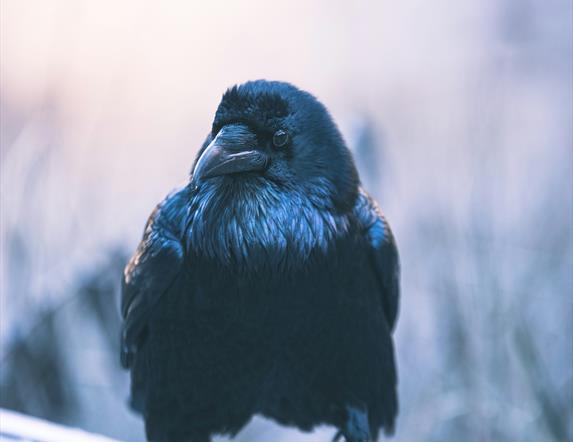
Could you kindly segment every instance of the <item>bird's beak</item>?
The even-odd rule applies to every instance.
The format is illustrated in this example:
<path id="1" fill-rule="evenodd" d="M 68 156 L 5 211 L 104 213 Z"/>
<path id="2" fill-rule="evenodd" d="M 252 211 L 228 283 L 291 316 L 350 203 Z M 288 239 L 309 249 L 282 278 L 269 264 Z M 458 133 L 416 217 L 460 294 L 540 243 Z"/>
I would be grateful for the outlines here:
<path id="1" fill-rule="evenodd" d="M 256 136 L 246 125 L 240 124 L 231 124 L 221 128 L 217 135 L 213 140 L 205 149 L 199 157 L 193 170 L 192 179 L 196 184 L 206 179 L 217 176 L 247 172 L 252 172 L 263 171 L 267 168 L 268 159 L 267 155 L 256 148 L 257 144 Z"/>

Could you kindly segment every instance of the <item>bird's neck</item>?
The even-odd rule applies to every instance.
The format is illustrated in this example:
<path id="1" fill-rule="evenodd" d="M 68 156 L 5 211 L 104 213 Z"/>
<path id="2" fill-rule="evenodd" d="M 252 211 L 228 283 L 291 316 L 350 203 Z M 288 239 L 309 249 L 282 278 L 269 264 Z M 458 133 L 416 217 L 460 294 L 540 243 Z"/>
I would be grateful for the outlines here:
<path id="1" fill-rule="evenodd" d="M 191 203 L 189 227 L 187 233 L 187 247 L 191 253 L 218 261 L 220 264 L 238 267 L 246 270 L 270 266 L 273 270 L 288 269 L 303 265 L 314 256 L 325 254 L 338 238 L 345 235 L 348 231 L 349 216 L 342 214 L 337 214 L 326 206 L 317 204 L 317 200 L 298 190 L 281 188 L 267 181 L 263 183 L 253 180 L 224 185 L 208 184 L 198 190 Z"/>

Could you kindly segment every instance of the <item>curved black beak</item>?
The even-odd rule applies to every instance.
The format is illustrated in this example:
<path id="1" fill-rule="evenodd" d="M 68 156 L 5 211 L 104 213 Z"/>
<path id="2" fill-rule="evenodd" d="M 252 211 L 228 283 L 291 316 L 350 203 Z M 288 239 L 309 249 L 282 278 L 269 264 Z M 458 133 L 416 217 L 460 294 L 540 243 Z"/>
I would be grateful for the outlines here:
<path id="1" fill-rule="evenodd" d="M 240 124 L 230 124 L 222 128 L 217 135 L 201 154 L 198 159 L 193 170 L 192 177 L 193 182 L 198 183 L 206 179 L 217 176 L 247 172 L 252 172 L 263 171 L 267 168 L 268 159 L 267 155 L 257 149 L 257 141 L 256 136 L 246 125 Z"/>

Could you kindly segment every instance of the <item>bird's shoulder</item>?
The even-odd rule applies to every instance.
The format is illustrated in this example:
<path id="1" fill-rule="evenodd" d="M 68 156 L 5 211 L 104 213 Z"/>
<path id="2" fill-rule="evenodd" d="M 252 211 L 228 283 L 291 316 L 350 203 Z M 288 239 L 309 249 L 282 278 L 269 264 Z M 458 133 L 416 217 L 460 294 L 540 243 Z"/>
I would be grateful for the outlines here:
<path id="1" fill-rule="evenodd" d="M 353 211 L 354 214 L 362 231 L 366 233 L 374 246 L 379 246 L 386 243 L 389 244 L 394 243 L 394 237 L 388 221 L 377 203 L 364 189 L 360 188 Z"/>
<path id="2" fill-rule="evenodd" d="M 186 222 L 189 211 L 189 206 L 191 198 L 190 184 L 186 184 L 171 191 L 154 209 L 148 219 L 144 233 L 144 236 L 147 232 L 152 233 L 156 231 L 160 231 L 168 235 L 175 236 L 182 236 L 184 232 Z"/>
<path id="3" fill-rule="evenodd" d="M 153 210 L 146 223 L 142 238 L 135 252 L 124 271 L 124 281 L 128 286 L 138 273 L 138 269 L 145 265 L 145 263 L 151 260 L 155 263 L 161 262 L 160 258 L 170 254 L 175 254 L 178 258 L 182 258 L 183 250 L 183 237 L 185 229 L 186 219 L 188 214 L 189 188 L 185 186 L 174 190 L 165 197 Z"/>

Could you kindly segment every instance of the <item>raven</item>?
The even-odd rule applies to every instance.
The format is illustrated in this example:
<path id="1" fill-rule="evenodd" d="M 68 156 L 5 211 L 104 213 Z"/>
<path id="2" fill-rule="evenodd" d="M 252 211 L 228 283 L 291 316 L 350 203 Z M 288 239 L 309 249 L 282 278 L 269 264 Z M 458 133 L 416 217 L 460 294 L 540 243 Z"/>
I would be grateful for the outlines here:
<path id="1" fill-rule="evenodd" d="M 257 80 L 232 87 L 225 92 L 216 112 L 211 131 L 196 158 L 188 184 L 168 195 L 152 212 L 140 243 L 124 272 L 121 305 L 123 320 L 121 355 L 122 365 L 131 371 L 131 407 L 143 414 L 148 440 L 158 442 L 209 442 L 213 434 L 235 435 L 256 413 L 308 432 L 321 423 L 337 427 L 334 439 L 352 442 L 377 441 L 380 430 L 391 436 L 397 414 L 397 377 L 392 336 L 397 315 L 399 296 L 399 265 L 397 248 L 390 227 L 374 201 L 363 191 L 351 154 L 326 108 L 312 95 L 284 82 Z"/>

